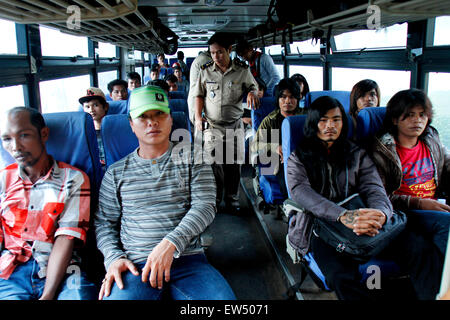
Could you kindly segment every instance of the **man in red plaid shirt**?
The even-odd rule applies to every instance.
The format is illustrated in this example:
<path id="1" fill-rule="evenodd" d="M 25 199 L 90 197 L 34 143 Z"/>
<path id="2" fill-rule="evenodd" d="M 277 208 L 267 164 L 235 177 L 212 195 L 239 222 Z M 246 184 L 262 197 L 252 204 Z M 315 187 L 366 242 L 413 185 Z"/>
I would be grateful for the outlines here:
<path id="1" fill-rule="evenodd" d="M 19 300 L 42 299 L 66 299 L 73 300 L 94 298 L 96 294 L 94 286 L 85 280 L 84 275 L 77 271 L 69 277 L 65 270 L 75 271 L 73 251 L 77 241 L 83 243 L 86 239 L 90 210 L 90 186 L 88 176 L 83 172 L 65 163 L 56 161 L 46 152 L 45 144 L 50 134 L 41 114 L 32 108 L 16 107 L 3 116 L 0 125 L 0 131 L 3 147 L 17 161 L 0 171 L 0 209 L 1 219 L 0 242 L 0 299 Z"/>

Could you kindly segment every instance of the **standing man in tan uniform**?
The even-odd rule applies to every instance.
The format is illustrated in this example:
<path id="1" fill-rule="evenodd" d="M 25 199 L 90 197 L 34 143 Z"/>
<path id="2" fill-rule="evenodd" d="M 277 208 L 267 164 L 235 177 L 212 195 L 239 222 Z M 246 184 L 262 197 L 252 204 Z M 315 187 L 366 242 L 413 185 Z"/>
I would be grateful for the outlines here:
<path id="1" fill-rule="evenodd" d="M 209 51 L 201 51 L 191 64 L 190 71 L 190 77 L 189 81 L 190 85 L 187 102 L 189 110 L 189 117 L 193 125 L 195 122 L 195 98 L 196 98 L 191 90 L 196 84 L 201 70 L 201 66 L 202 66 L 211 61 L 212 61 L 211 55 Z"/>
<path id="2" fill-rule="evenodd" d="M 213 60 L 203 65 L 198 78 L 192 90 L 192 94 L 195 98 L 195 129 L 197 134 L 203 131 L 204 149 L 204 155 L 212 157 L 213 169 L 217 186 L 217 205 L 222 201 L 222 190 L 225 189 L 225 204 L 227 208 L 233 211 L 239 210 L 239 198 L 238 194 L 240 177 L 240 166 L 239 162 L 243 163 L 244 157 L 243 145 L 244 141 L 244 133 L 242 121 L 243 109 L 242 102 L 243 96 L 247 94 L 247 104 L 253 108 L 259 107 L 259 100 L 257 96 L 257 83 L 246 64 L 237 59 L 231 61 L 230 54 L 232 49 L 233 39 L 225 33 L 217 32 L 212 36 L 208 42 L 210 54 Z"/>

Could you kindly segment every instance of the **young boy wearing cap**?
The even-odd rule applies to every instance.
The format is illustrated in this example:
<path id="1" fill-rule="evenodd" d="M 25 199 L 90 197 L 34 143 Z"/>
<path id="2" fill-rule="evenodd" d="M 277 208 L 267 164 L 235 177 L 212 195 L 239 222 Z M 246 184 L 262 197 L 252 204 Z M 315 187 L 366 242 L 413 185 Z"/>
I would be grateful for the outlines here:
<path id="1" fill-rule="evenodd" d="M 104 94 L 101 89 L 94 87 L 89 87 L 86 92 L 79 100 L 83 107 L 84 112 L 90 114 L 93 120 L 96 132 L 98 145 L 99 149 L 99 153 L 100 161 L 103 168 L 105 165 L 105 157 L 103 143 L 101 137 L 101 131 L 100 133 L 102 118 L 107 114 L 109 107 Z"/>
<path id="2" fill-rule="evenodd" d="M 199 239 L 200 235 L 213 220 L 216 212 L 215 203 L 216 188 L 211 165 L 193 163 L 193 152 L 181 161 L 176 161 L 180 156 L 170 139 L 172 123 L 167 94 L 158 86 L 145 86 L 133 90 L 129 103 L 129 123 L 139 142 L 138 148 L 127 156 L 111 165 L 105 173 L 100 190 L 99 209 L 95 218 L 97 244 L 105 259 L 106 274 L 99 294 L 99 299 L 122 300 L 148 300 L 161 299 L 163 292 L 167 291 L 173 299 L 235 299 L 234 293 L 220 273 L 207 262 Z"/>

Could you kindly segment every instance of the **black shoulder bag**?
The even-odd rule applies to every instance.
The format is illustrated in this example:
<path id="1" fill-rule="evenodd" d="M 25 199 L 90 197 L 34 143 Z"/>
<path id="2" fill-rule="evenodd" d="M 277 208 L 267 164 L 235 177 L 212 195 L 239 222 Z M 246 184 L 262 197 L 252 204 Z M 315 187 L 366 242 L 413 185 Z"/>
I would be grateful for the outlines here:
<path id="1" fill-rule="evenodd" d="M 339 252 L 348 254 L 362 262 L 366 262 L 372 257 L 378 254 L 397 236 L 403 231 L 406 225 L 407 218 L 404 212 L 395 210 L 392 218 L 387 220 L 377 235 L 373 237 L 366 235 L 356 235 L 352 229 L 348 228 L 339 221 L 330 221 L 315 217 L 314 221 L 313 230 L 314 234 L 333 247 Z M 341 202 L 336 204 L 348 210 L 355 210 L 366 207 L 359 194 L 353 194 Z"/>

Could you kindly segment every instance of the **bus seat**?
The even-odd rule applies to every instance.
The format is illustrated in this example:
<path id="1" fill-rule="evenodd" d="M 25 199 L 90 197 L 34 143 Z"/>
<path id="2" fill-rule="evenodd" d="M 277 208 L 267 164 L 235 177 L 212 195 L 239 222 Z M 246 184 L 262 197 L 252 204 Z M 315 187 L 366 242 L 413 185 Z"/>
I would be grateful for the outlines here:
<path id="1" fill-rule="evenodd" d="M 287 185 L 287 167 L 290 154 L 294 151 L 303 137 L 303 128 L 307 115 L 299 115 L 285 118 L 282 125 L 282 149 L 285 156 L 284 166 L 286 182 Z M 382 274 L 391 277 L 396 277 L 404 274 L 400 269 L 397 264 L 392 261 L 376 257 L 375 257 L 365 264 L 359 266 L 359 271 L 362 277 L 361 281 L 366 281 L 371 274 L 368 271 L 368 267 L 372 265 L 377 265 L 380 269 Z M 302 273 L 305 269 L 310 274 L 317 285 L 323 289 L 329 290 L 323 274 L 314 259 L 312 251 L 305 254 L 304 261 L 301 261 L 302 265 Z M 349 126 L 348 138 L 353 136 L 352 118 L 347 114 Z M 285 208 L 291 203 L 285 202 L 284 206 Z M 288 187 L 287 188 L 289 197 L 292 198 Z M 289 216 L 288 210 L 285 210 L 285 214 Z M 301 283 L 296 285 L 298 289 L 302 284 Z M 377 107 L 369 109 L 382 109 Z M 382 112 L 377 110 L 377 115 Z M 304 280 L 305 276 L 300 278 Z"/>
<path id="2" fill-rule="evenodd" d="M 323 91 L 310 91 L 306 96 L 305 106 L 307 109 L 316 98 L 323 96 L 329 96 L 337 99 L 343 106 L 347 114 L 350 110 L 350 91 L 342 91 L 327 90 Z"/>
<path id="3" fill-rule="evenodd" d="M 179 91 L 172 91 L 168 94 L 170 99 L 187 99 L 187 96 L 185 91 L 177 90 Z"/>
<path id="4" fill-rule="evenodd" d="M 357 125 L 356 136 L 358 140 L 364 140 L 371 137 L 375 136 L 377 132 L 381 129 L 384 119 L 386 112 L 386 107 L 368 107 L 363 109 L 358 113 L 357 120 Z"/>
<path id="5" fill-rule="evenodd" d="M 108 167 L 115 162 L 121 159 L 136 149 L 139 144 L 135 135 L 132 131 L 129 122 L 127 114 L 117 114 L 115 115 L 108 115 L 104 117 L 102 121 L 101 134 L 105 152 L 106 167 Z M 185 114 L 182 112 L 172 112 L 173 124 L 172 131 L 180 128 L 188 130 L 188 121 Z"/>
<path id="6" fill-rule="evenodd" d="M 195 57 L 187 57 L 186 60 L 186 64 L 189 69 L 190 69 L 191 66 L 193 61 L 195 60 Z"/>
<path id="7" fill-rule="evenodd" d="M 128 106 L 128 100 L 124 100 L 114 101 L 110 100 L 106 102 L 108 102 L 109 106 L 107 114 L 109 115 L 114 114 L 126 114 L 128 113 L 128 109 L 127 104 Z M 79 105 L 79 111 L 84 111 L 83 106 L 81 105 Z"/>
<path id="8" fill-rule="evenodd" d="M 173 112 L 182 112 L 185 114 L 187 123 L 187 127 L 190 133 L 191 131 L 191 123 L 189 119 L 189 111 L 188 107 L 187 100 L 183 99 L 170 99 L 169 102 L 169 107 L 172 111 Z M 191 136 L 191 140 L 192 142 L 192 138 Z"/>

